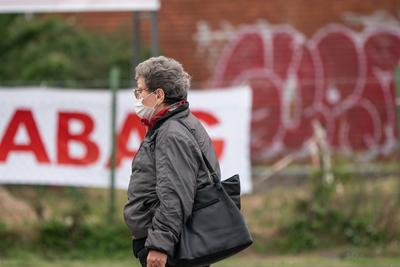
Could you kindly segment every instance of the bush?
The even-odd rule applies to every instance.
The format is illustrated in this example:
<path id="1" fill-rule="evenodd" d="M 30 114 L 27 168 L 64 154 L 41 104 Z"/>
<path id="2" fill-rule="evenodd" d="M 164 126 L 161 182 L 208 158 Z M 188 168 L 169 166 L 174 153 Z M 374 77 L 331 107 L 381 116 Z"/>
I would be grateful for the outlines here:
<path id="1" fill-rule="evenodd" d="M 121 223 L 108 225 L 102 224 L 88 224 L 84 223 L 80 225 L 71 225 L 58 221 L 48 221 L 40 229 L 37 245 L 45 255 L 69 256 L 70 257 L 79 258 L 83 257 L 85 258 L 92 257 L 96 258 L 103 257 L 115 257 L 119 255 L 125 255 L 131 252 L 130 234 L 126 226 Z"/>
<path id="2" fill-rule="evenodd" d="M 131 242 L 130 233 L 127 227 L 123 223 L 103 224 L 87 224 L 89 223 L 73 224 L 57 220 L 49 220 L 38 226 L 36 237 L 23 240 L 23 234 L 17 231 L 7 228 L 4 224 L 0 224 L 0 257 L 16 254 L 20 251 L 28 251 L 50 258 L 112 258 L 125 257 L 131 255 Z"/>
<path id="3" fill-rule="evenodd" d="M 376 245 L 384 243 L 388 241 L 388 233 L 383 229 L 379 228 L 374 219 L 372 212 L 351 212 L 347 213 L 345 209 L 335 206 L 334 196 L 336 195 L 338 186 L 343 186 L 348 179 L 347 175 L 343 175 L 339 172 L 336 172 L 334 180 L 328 182 L 323 179 L 323 174 L 318 171 L 311 179 L 311 193 L 309 199 L 300 199 L 295 202 L 295 212 L 290 222 L 280 228 L 280 233 L 283 238 L 278 241 L 281 248 L 293 252 L 298 252 L 318 248 L 325 248 L 339 245 L 368 246 Z M 353 202 L 351 206 L 363 204 Z"/>
<path id="4" fill-rule="evenodd" d="M 17 246 L 19 242 L 17 241 L 19 240 L 18 236 L 16 232 L 7 228 L 5 224 L 0 223 L 0 256 L 6 256 L 9 251 L 11 247 L 15 247 Z"/>
<path id="5" fill-rule="evenodd" d="M 70 227 L 63 223 L 59 221 L 50 221 L 43 224 L 39 230 L 38 245 L 45 250 L 54 250 L 58 252 L 67 251 L 74 247 L 74 239 L 76 239 L 76 235 L 80 234 Z"/>
<path id="6" fill-rule="evenodd" d="M 0 64 L 0 85 L 24 85 L 45 84 L 51 86 L 90 88 L 108 88 L 109 69 L 113 66 L 118 66 L 122 71 L 123 86 L 130 86 L 131 68 L 131 41 L 129 35 L 121 31 L 114 33 L 105 34 L 84 31 L 56 17 L 34 17 L 30 19 L 17 15 L 0 15 L 0 56 L 2 64 Z"/>

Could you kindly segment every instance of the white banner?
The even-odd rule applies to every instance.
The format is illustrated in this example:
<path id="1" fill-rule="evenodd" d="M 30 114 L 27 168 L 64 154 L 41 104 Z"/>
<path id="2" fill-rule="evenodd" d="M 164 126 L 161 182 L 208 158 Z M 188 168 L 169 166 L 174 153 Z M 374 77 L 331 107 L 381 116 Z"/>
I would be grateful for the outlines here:
<path id="1" fill-rule="evenodd" d="M 160 7 L 159 0 L 119 0 L 117 1 L 111 0 L 38 0 L 0 0 L 0 13 L 33 13 L 56 12 L 91 12 L 98 11 L 102 12 L 111 11 L 157 11 Z"/>
<path id="2" fill-rule="evenodd" d="M 0 183 L 19 184 L 36 184 L 109 187 L 109 166 L 111 150 L 111 94 L 107 91 L 46 89 L 36 88 L 0 88 Z M 222 177 L 227 178 L 236 173 L 240 173 L 242 184 L 242 192 L 247 193 L 251 191 L 250 157 L 249 144 L 251 105 L 251 90 L 247 87 L 238 87 L 224 90 L 191 91 L 188 98 L 192 113 L 199 118 L 211 136 L 221 164 Z M 132 91 L 122 89 L 118 94 L 117 127 L 118 148 L 116 176 L 116 188 L 127 189 L 130 175 L 132 159 L 146 131 L 132 109 Z"/>

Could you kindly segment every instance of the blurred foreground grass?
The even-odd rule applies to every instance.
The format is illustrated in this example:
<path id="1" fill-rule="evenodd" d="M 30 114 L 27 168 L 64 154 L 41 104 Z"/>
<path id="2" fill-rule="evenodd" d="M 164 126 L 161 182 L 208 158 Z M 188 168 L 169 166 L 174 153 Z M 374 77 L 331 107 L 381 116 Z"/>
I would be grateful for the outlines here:
<path id="1" fill-rule="evenodd" d="M 271 257 L 249 256 L 238 256 L 222 261 L 212 266 L 214 267 L 400 267 L 400 258 L 348 258 L 344 259 L 305 255 L 299 256 L 275 256 Z M 130 259 L 130 258 L 114 260 L 105 259 L 93 260 L 48 260 L 41 258 L 30 257 L 32 258 L 9 259 L 3 260 L 0 259 L 0 267 L 124 267 L 128 266 L 133 267 L 140 267 L 138 261 Z"/>

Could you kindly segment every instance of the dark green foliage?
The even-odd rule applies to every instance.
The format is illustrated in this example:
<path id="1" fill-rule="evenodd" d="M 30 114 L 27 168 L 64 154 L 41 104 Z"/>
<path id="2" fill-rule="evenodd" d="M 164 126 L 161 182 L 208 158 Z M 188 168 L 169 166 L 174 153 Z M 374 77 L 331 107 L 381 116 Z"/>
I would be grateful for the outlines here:
<path id="1" fill-rule="evenodd" d="M 14 247 L 19 244 L 18 243 L 19 238 L 16 232 L 11 230 L 7 228 L 7 226 L 1 223 L 0 224 L 0 259 L 1 257 L 1 256 L 5 256 L 7 253 L 9 248 L 12 247 Z"/>
<path id="2" fill-rule="evenodd" d="M 93 224 L 83 223 L 78 225 L 55 220 L 45 222 L 38 227 L 36 237 L 25 242 L 21 242 L 23 233 L 13 230 L 7 229 L 4 225 L 0 224 L 0 256 L 12 255 L 16 253 L 20 250 L 29 251 L 48 258 L 105 258 L 116 258 L 129 256 L 131 252 L 130 234 L 128 228 L 123 223 L 105 224 Z"/>
<path id="3" fill-rule="evenodd" d="M 131 76 L 131 41 L 130 36 L 122 31 L 110 34 L 102 34 L 85 31 L 67 23 L 56 17 L 43 18 L 38 16 L 27 20 L 24 16 L 8 15 L 0 15 L 0 33 L 2 37 L 0 41 L 0 85 L 22 85 L 45 84 L 51 86 L 91 88 L 108 88 L 108 77 L 111 66 L 118 66 L 122 71 L 123 86 L 129 86 Z"/>
<path id="4" fill-rule="evenodd" d="M 39 232 L 38 243 L 40 247 L 48 250 L 64 251 L 73 248 L 74 240 L 80 233 L 71 227 L 69 227 L 65 224 L 59 221 L 51 221 L 46 223 L 40 228 Z"/>
<path id="5" fill-rule="evenodd" d="M 318 247 L 323 248 L 327 248 L 343 244 L 358 246 L 368 246 L 380 243 L 385 240 L 385 233 L 377 229 L 370 218 L 364 218 L 360 216 L 351 217 L 347 217 L 340 211 L 333 209 L 322 209 L 320 210 L 313 210 L 305 211 L 305 214 L 292 221 L 290 224 L 282 228 L 282 234 L 286 237 L 280 242 L 283 248 L 293 252 L 299 252 L 305 250 L 313 249 Z"/>
<path id="6" fill-rule="evenodd" d="M 37 245 L 45 255 L 50 255 L 67 256 L 76 258 L 85 257 L 83 258 L 94 257 L 114 257 L 120 255 L 125 255 L 131 251 L 130 245 L 130 234 L 126 226 L 121 223 L 107 225 L 105 224 L 89 224 L 85 223 L 78 225 L 69 225 L 59 221 L 50 221 L 42 225 L 39 234 Z"/>
<path id="7" fill-rule="evenodd" d="M 361 216 L 357 216 L 349 220 L 343 221 L 342 226 L 343 230 L 346 240 L 353 245 L 360 246 L 367 246 L 378 243 L 382 242 L 388 239 L 386 233 L 381 231 L 373 224 L 373 220 L 370 218 Z"/>
<path id="8" fill-rule="evenodd" d="M 107 190 L 98 190 L 73 187 L 16 186 L 7 186 L 11 194 L 17 194 L 28 203 L 35 205 L 35 201 L 44 205 L 44 216 L 36 223 L 28 223 L 21 227 L 0 224 L 0 259 L 2 255 L 12 257 L 27 252 L 39 255 L 49 259 L 69 258 L 114 258 L 131 256 L 131 235 L 126 225 L 120 218 L 109 224 L 106 214 L 106 204 L 105 199 L 99 197 Z M 51 216 L 47 216 L 50 209 Z"/>
<path id="9" fill-rule="evenodd" d="M 278 241 L 279 245 L 284 249 L 293 252 L 297 252 L 317 248 L 326 248 L 339 245 L 369 246 L 383 242 L 387 239 L 387 234 L 376 226 L 373 217 L 355 213 L 347 213 L 345 209 L 335 208 L 333 199 L 336 189 L 339 184 L 343 186 L 349 179 L 341 173 L 337 172 L 334 179 L 329 182 L 325 180 L 322 173 L 318 172 L 311 179 L 311 197 L 307 199 L 296 200 L 295 213 L 292 221 L 281 228 L 281 233 L 284 238 Z"/>

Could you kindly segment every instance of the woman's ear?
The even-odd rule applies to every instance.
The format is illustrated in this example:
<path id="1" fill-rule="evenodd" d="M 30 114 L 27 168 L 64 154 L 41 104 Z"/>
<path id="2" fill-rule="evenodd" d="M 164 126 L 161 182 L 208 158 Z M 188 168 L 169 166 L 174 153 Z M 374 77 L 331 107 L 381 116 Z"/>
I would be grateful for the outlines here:
<path id="1" fill-rule="evenodd" d="M 157 88 L 156 90 L 156 94 L 157 98 L 161 100 L 161 103 L 163 103 L 165 98 L 165 93 L 163 89 L 161 88 Z"/>

